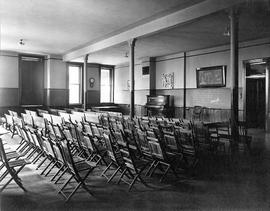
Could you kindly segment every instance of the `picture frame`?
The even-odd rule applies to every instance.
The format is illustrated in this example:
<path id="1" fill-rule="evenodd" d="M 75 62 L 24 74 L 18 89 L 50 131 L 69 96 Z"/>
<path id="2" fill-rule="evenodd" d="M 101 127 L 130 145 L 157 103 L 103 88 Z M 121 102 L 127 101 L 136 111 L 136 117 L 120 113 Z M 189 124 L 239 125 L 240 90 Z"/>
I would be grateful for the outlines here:
<path id="1" fill-rule="evenodd" d="M 170 73 L 163 73 L 162 76 L 162 87 L 166 89 L 173 89 L 174 87 L 174 72 Z"/>
<path id="2" fill-rule="evenodd" d="M 225 87 L 226 85 L 226 66 L 224 65 L 219 65 L 221 66 L 216 66 L 197 68 L 196 70 L 196 74 L 197 88 L 198 88 Z"/>

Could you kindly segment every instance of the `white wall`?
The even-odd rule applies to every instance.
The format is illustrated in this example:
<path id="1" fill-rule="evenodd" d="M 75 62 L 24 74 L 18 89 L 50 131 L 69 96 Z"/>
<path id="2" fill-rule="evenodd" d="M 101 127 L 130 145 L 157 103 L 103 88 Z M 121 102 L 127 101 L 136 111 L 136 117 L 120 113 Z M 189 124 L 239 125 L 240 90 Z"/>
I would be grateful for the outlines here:
<path id="1" fill-rule="evenodd" d="M 115 68 L 115 92 L 114 101 L 115 103 L 124 104 L 130 104 L 130 96 L 128 88 L 128 82 L 126 81 L 130 80 L 129 75 L 129 67 L 127 66 L 119 66 Z M 149 80 L 149 76 L 143 76 L 142 73 L 142 68 L 143 64 L 140 62 L 141 63 L 135 65 L 134 75 L 135 81 L 135 91 L 134 96 L 135 104 L 140 105 L 144 105 L 146 102 L 146 97 L 149 93 L 149 88 L 150 84 Z"/>
<path id="2" fill-rule="evenodd" d="M 19 72 L 18 67 L 19 69 L 18 60 L 18 55 L 17 53 L 7 52 L 1 52 L 0 55 L 0 88 L 18 88 L 19 86 Z"/>
<path id="3" fill-rule="evenodd" d="M 67 75 L 68 73 L 67 68 L 67 64 L 61 58 L 54 56 L 48 56 L 46 60 L 45 61 L 45 69 L 44 74 L 45 74 L 44 78 L 45 82 L 44 86 L 45 88 L 58 89 L 66 89 L 68 88 L 67 79 Z"/>
<path id="4" fill-rule="evenodd" d="M 100 90 L 100 77 L 99 66 L 97 65 L 88 65 L 87 70 L 87 90 Z M 94 86 L 92 87 L 90 87 L 89 80 L 90 78 L 94 78 L 95 79 Z"/>
<path id="5" fill-rule="evenodd" d="M 188 52 L 186 53 L 187 57 L 186 63 L 187 71 L 187 79 L 186 83 L 187 91 L 187 106 L 193 106 L 199 104 L 203 106 L 215 108 L 221 108 L 230 109 L 230 93 L 231 81 L 230 58 L 230 54 L 229 45 Z M 175 95 L 174 100 L 175 106 L 183 107 L 183 102 L 181 89 L 183 88 L 183 68 L 184 62 L 182 53 L 172 55 L 164 56 L 156 58 L 156 89 L 163 94 Z M 239 95 L 239 108 L 243 107 L 242 91 L 241 87 L 243 86 L 244 78 L 244 70 L 243 61 L 258 58 L 270 57 L 270 38 L 264 39 L 240 43 L 239 46 L 239 88 L 240 86 Z M 226 86 L 225 88 L 197 89 L 196 80 L 196 68 L 214 66 L 219 65 L 227 65 Z M 115 103 L 125 104 L 129 104 L 129 94 L 126 90 L 126 82 L 129 78 L 129 70 L 128 65 L 124 67 L 116 67 L 115 76 Z M 142 65 L 136 65 L 135 72 L 135 90 L 144 89 L 143 97 L 135 97 L 135 103 L 139 102 L 143 106 L 147 100 L 143 98 L 149 88 L 149 79 L 147 82 L 143 80 L 138 68 Z M 174 90 L 164 90 L 161 79 L 163 73 L 170 73 L 174 71 Z"/>
<path id="6" fill-rule="evenodd" d="M 183 58 L 174 59 L 170 59 L 169 57 L 158 57 L 156 61 L 156 89 L 163 89 L 162 84 L 162 74 L 165 73 L 174 73 L 174 88 L 183 88 L 183 74 L 184 62 Z M 178 53 L 176 56 L 177 58 L 179 55 Z M 183 56 L 183 54 L 180 55 L 182 58 Z"/>

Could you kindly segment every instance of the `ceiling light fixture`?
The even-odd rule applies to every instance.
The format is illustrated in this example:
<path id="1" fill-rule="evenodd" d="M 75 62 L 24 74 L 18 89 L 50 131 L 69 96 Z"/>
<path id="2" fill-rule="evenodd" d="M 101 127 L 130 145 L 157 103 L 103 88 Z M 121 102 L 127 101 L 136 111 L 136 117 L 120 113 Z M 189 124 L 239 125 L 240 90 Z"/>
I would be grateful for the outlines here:
<path id="1" fill-rule="evenodd" d="M 21 45 L 25 45 L 25 41 L 24 43 L 23 39 L 20 39 L 19 44 Z"/>
<path id="2" fill-rule="evenodd" d="M 128 57 L 128 52 L 126 52 L 124 57 L 128 58 L 129 56 Z"/>

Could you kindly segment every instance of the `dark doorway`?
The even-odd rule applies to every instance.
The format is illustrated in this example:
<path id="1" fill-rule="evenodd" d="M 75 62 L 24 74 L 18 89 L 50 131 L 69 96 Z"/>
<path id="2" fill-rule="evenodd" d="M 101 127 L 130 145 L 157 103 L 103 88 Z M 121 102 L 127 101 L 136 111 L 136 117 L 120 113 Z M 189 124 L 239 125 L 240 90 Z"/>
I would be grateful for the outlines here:
<path id="1" fill-rule="evenodd" d="M 250 128 L 260 128 L 265 129 L 265 125 L 266 103 L 266 64 L 262 62 L 263 63 L 253 64 L 249 64 L 247 65 L 246 74 L 246 118 L 247 126 Z"/>
<path id="2" fill-rule="evenodd" d="M 20 58 L 20 104 L 23 105 L 43 105 L 44 80 L 44 59 L 41 57 L 35 56 L 21 55 Z"/>

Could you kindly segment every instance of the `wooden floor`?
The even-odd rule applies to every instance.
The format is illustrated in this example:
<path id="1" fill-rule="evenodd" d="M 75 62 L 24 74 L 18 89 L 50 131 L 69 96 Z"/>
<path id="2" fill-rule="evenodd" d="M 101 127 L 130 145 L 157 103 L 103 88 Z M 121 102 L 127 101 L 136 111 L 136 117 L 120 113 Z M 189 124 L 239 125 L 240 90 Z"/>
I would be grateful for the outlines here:
<path id="1" fill-rule="evenodd" d="M 89 186 L 93 192 L 94 196 L 89 196 L 85 191 L 80 190 L 69 203 L 65 203 L 63 198 L 57 192 L 57 187 L 50 182 L 48 178 L 40 175 L 41 170 L 36 171 L 34 165 L 29 166 L 20 174 L 23 183 L 28 192 L 24 192 L 17 187 L 14 183 L 10 184 L 0 195 L 0 211 L 17 210 L 182 210 L 244 210 L 270 210 L 270 135 L 260 131 L 253 130 L 248 131 L 253 135 L 252 148 L 252 154 L 239 153 L 234 159 L 234 162 L 217 160 L 210 163 L 201 164 L 195 174 L 191 176 L 186 174 L 176 180 L 173 175 L 169 175 L 168 180 L 162 183 L 158 183 L 158 178 L 150 178 L 148 182 L 157 188 L 147 188 L 139 184 L 135 186 L 137 188 L 128 193 L 126 184 L 118 185 L 114 182 L 107 184 L 104 178 L 99 176 L 102 169 L 97 169 L 88 181 Z M 16 136 L 12 141 L 9 134 L 3 137 L 15 146 L 18 141 Z"/>

